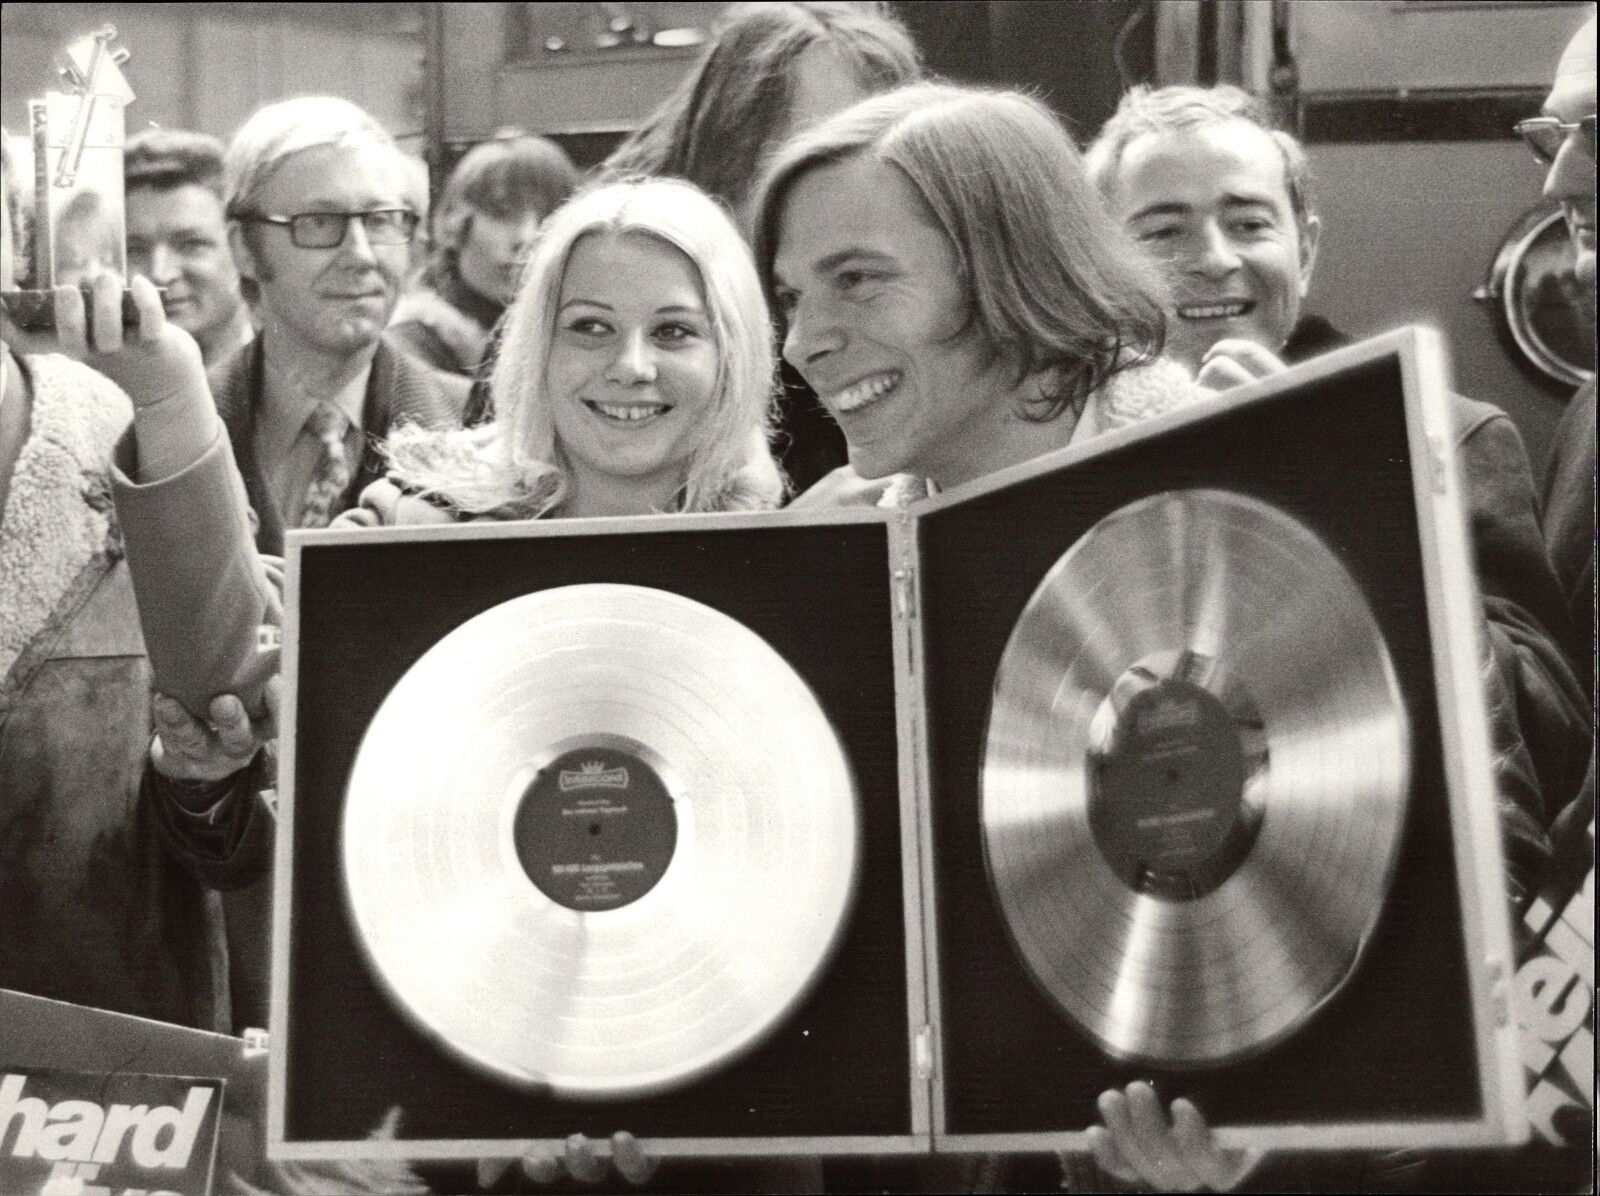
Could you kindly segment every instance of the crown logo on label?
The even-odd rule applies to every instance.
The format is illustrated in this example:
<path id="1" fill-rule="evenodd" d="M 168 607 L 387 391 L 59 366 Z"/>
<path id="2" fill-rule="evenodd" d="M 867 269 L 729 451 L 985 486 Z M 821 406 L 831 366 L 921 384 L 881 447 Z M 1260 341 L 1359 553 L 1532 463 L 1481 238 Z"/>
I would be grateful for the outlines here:
<path id="1" fill-rule="evenodd" d="M 1142 713 L 1139 720 L 1141 729 L 1147 733 L 1174 730 L 1194 726 L 1198 720 L 1198 710 L 1195 704 L 1173 695 L 1160 695 L 1153 699 Z"/>
<path id="2" fill-rule="evenodd" d="M 628 771 L 625 766 L 607 770 L 602 761 L 590 760 L 582 763 L 578 770 L 561 770 L 557 784 L 562 792 L 597 788 L 614 789 L 627 789 L 629 785 Z"/>

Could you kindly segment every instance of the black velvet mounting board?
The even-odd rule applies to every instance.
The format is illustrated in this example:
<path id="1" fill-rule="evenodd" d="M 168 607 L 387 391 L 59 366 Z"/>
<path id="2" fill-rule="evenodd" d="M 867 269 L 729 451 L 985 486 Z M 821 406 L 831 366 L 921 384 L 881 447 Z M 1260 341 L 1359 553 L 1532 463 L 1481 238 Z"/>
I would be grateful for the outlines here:
<path id="1" fill-rule="evenodd" d="M 1215 1125 L 1249 1126 L 1409 1120 L 1472 1120 L 1483 1113 L 1441 733 L 1399 359 L 1389 357 L 1335 374 L 1290 392 L 926 514 L 919 522 L 937 952 L 945 1132 L 953 1135 L 1079 1131 L 1099 1120 L 1094 1098 L 1104 1089 L 1143 1077 L 1169 1094 L 1194 1097 Z M 1333 550 L 1366 594 L 1391 652 L 1412 727 L 1413 782 L 1393 888 L 1367 951 L 1347 984 L 1292 1036 L 1248 1060 L 1211 1069 L 1173 1072 L 1111 1061 L 1042 993 L 1015 950 L 986 873 L 979 815 L 979 787 L 993 679 L 1011 630 L 1046 571 L 1103 516 L 1156 492 L 1203 487 L 1239 492 L 1278 507 L 1305 523 Z"/>
<path id="2" fill-rule="evenodd" d="M 902 1137 L 912 1131 L 910 1042 L 888 536 L 884 522 L 762 529 L 699 528 L 689 520 L 662 520 L 659 532 L 304 544 L 301 548 L 289 968 L 284 1140 L 304 1144 L 360 1141 L 396 1103 L 405 1110 L 399 1133 L 404 1140 L 541 1139 L 581 1132 L 601 1139 L 623 1126 L 642 1138 Z M 395 682 L 435 643 L 466 620 L 514 597 L 558 586 L 600 582 L 649 586 L 690 598 L 729 615 L 762 636 L 808 682 L 844 744 L 858 790 L 862 841 L 856 895 L 840 945 L 801 1004 L 751 1053 L 673 1093 L 618 1102 L 575 1102 L 523 1092 L 486 1077 L 434 1049 L 393 1006 L 368 971 L 344 897 L 339 841 L 344 786 L 366 727 Z"/>

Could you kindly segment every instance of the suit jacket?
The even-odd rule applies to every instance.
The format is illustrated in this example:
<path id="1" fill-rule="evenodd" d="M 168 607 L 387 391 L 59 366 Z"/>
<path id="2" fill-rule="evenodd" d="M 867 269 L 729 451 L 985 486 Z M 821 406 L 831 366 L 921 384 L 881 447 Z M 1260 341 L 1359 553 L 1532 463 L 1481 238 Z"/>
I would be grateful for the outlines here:
<path id="1" fill-rule="evenodd" d="M 1542 494 L 1542 509 L 1545 539 L 1567 604 L 1573 635 L 1569 645 L 1572 661 L 1584 683 L 1592 689 L 1594 676 L 1595 572 L 1596 383 L 1591 380 L 1573 396 L 1556 430 Z"/>
<path id="2" fill-rule="evenodd" d="M 380 445 L 392 427 L 406 421 L 432 428 L 450 428 L 460 423 L 456 408 L 433 372 L 381 339 L 372 363 L 361 420 L 367 443 L 347 490 L 335 506 L 334 515 L 357 504 L 362 489 L 386 473 Z M 212 392 L 230 439 L 249 502 L 257 517 L 256 546 L 264 554 L 283 555 L 285 527 L 255 454 L 255 421 L 264 390 L 264 361 L 261 337 L 215 365 L 209 375 Z"/>
<path id="3" fill-rule="evenodd" d="M 1466 514 L 1485 619 L 1487 654 L 1484 677 L 1501 805 L 1502 830 L 1514 889 L 1545 867 L 1550 847 L 1547 835 L 1555 816 L 1579 789 L 1591 749 L 1593 716 L 1582 687 L 1561 650 L 1569 635 L 1567 607 L 1541 533 L 1531 470 L 1521 437 L 1509 417 L 1495 405 L 1451 394 L 1451 411 L 1466 499 Z M 1292 364 L 1353 341 L 1324 321 L 1292 335 L 1283 353 Z"/>

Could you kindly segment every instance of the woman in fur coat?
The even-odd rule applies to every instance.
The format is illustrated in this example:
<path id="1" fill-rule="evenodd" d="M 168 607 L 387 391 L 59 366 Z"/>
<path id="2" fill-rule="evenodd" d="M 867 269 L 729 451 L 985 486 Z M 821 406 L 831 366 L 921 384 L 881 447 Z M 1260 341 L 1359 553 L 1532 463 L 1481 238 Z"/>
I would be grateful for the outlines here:
<path id="1" fill-rule="evenodd" d="M 347 525 L 748 510 L 776 507 L 784 486 L 768 445 L 775 368 L 766 308 L 748 251 L 727 214 L 694 186 L 673 180 L 649 179 L 609 184 L 582 194 L 554 214 L 541 233 L 506 321 L 503 343 L 490 380 L 496 418 L 481 428 L 443 433 L 414 430 L 390 436 L 390 476 L 368 488 L 360 507 L 340 518 Z"/>

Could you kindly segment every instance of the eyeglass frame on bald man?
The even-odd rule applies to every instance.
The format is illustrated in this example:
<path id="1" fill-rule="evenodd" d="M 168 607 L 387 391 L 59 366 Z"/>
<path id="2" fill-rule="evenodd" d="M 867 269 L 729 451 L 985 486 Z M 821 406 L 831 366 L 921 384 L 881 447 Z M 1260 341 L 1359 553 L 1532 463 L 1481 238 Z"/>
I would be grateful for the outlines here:
<path id="1" fill-rule="evenodd" d="M 382 208 L 355 212 L 316 211 L 285 215 L 258 213 L 232 213 L 231 218 L 242 223 L 268 224 L 288 228 L 292 245 L 304 249 L 334 249 L 342 245 L 348 235 L 350 222 L 360 220 L 369 243 L 375 245 L 392 245 L 409 244 L 413 239 L 421 217 L 409 208 Z M 318 220 L 336 220 L 337 238 L 330 240 L 312 236 L 307 230 Z"/>
<path id="2" fill-rule="evenodd" d="M 1575 122 L 1563 122 L 1556 116 L 1543 115 L 1522 120 L 1513 127 L 1515 133 L 1524 140 L 1540 163 L 1547 166 L 1552 164 L 1573 132 L 1585 131 L 1588 138 L 1579 140 L 1580 147 L 1584 149 L 1592 162 L 1596 160 L 1596 115 L 1590 114 Z"/>

